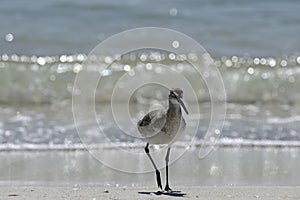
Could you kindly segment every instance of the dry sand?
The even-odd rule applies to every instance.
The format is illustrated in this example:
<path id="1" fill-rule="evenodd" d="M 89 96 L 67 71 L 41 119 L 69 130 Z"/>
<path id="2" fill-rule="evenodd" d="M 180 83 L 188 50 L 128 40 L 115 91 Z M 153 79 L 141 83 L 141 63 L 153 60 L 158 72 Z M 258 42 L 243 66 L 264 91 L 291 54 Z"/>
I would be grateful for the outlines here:
<path id="1" fill-rule="evenodd" d="M 28 199 L 32 200 L 45 199 L 57 200 L 62 199 L 70 199 L 74 200 L 76 199 L 99 200 L 105 199 L 112 200 L 139 200 L 172 199 L 186 199 L 209 200 L 207 199 L 219 200 L 233 199 L 240 200 L 260 199 L 267 200 L 274 200 L 278 199 L 291 200 L 300 199 L 300 187 L 184 187 L 178 188 L 182 193 L 164 194 L 155 194 L 157 188 L 114 188 L 92 187 L 82 187 L 78 188 L 66 187 L 0 187 L 0 199 L 3 200 Z"/>

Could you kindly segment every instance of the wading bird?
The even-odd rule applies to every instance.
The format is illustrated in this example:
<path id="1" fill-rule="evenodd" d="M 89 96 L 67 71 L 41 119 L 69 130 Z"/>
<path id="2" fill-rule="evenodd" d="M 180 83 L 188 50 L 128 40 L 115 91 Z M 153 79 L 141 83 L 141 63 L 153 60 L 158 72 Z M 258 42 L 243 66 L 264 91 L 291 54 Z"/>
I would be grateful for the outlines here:
<path id="1" fill-rule="evenodd" d="M 168 147 L 165 159 L 166 165 L 166 185 L 164 189 L 165 191 L 170 192 L 173 190 L 169 187 L 168 176 L 168 167 L 170 151 L 171 146 L 185 129 L 186 123 L 182 115 L 181 106 L 188 115 L 188 112 L 182 100 L 183 96 L 183 91 L 178 88 L 174 89 L 171 89 L 169 95 L 169 107 L 166 109 L 161 109 L 152 111 L 145 115 L 137 124 L 138 129 L 141 134 L 147 141 L 145 151 L 155 169 L 156 173 L 156 178 L 158 187 L 162 190 L 162 187 L 160 173 L 155 163 L 150 154 L 149 149 L 149 144 L 168 144 Z"/>

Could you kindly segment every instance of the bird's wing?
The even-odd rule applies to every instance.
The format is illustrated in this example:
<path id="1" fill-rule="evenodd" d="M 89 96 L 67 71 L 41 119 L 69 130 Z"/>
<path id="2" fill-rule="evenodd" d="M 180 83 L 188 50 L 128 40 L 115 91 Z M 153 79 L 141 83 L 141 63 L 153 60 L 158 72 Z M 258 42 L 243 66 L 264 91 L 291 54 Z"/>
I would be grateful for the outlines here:
<path id="1" fill-rule="evenodd" d="M 148 126 L 150 125 L 152 129 L 159 130 L 157 129 L 161 130 L 165 124 L 166 120 L 166 110 L 164 109 L 159 109 L 161 110 L 156 110 L 152 111 L 145 115 L 143 119 L 138 122 L 138 126 L 143 127 Z"/>

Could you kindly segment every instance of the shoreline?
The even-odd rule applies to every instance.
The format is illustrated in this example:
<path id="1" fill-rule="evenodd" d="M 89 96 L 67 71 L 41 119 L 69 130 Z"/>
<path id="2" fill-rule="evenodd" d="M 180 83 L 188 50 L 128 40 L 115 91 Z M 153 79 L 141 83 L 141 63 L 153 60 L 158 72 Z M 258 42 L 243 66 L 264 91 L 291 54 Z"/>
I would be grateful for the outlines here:
<path id="1" fill-rule="evenodd" d="M 100 187 L 0 187 L 0 199 L 29 199 L 33 200 L 44 199 L 89 199 L 93 200 L 102 199 L 127 200 L 128 199 L 134 200 L 167 199 L 222 199 L 237 199 L 241 200 L 260 199 L 268 200 L 281 199 L 289 200 L 296 199 L 300 199 L 300 186 L 261 186 L 246 186 L 224 187 L 202 187 L 180 187 L 175 189 L 182 191 L 169 194 L 158 194 L 155 187 Z"/>
<path id="2" fill-rule="evenodd" d="M 59 144 L 53 145 L 41 144 L 37 145 L 27 144 L 18 145 L 10 144 L 0 144 L 0 153 L 3 152 L 53 152 L 76 151 L 101 150 L 111 150 L 122 149 L 126 150 L 135 149 L 144 149 L 146 143 L 137 142 L 135 143 L 117 142 L 112 144 L 90 144 L 88 147 L 84 144 L 75 144 L 71 145 Z M 187 145 L 191 149 L 204 148 L 212 146 L 216 148 L 269 148 L 280 149 L 287 148 L 291 149 L 296 148 L 294 149 L 300 148 L 300 141 L 288 140 L 254 140 L 238 138 L 234 139 L 228 138 L 221 138 L 216 142 L 212 142 L 200 140 L 192 143 L 182 142 L 178 142 L 173 145 L 173 148 L 183 149 L 187 149 Z"/>
<path id="3" fill-rule="evenodd" d="M 32 187 L 39 186 L 72 186 L 76 185 L 83 186 L 100 186 L 104 187 L 109 184 L 111 186 L 144 187 L 151 187 L 156 185 L 153 167 L 146 156 L 143 152 L 130 159 L 124 155 L 127 152 L 118 150 L 106 150 L 93 152 L 112 164 L 107 166 L 102 160 L 97 160 L 88 151 L 65 151 L 21 152 L 0 152 L 0 157 L 2 164 L 0 167 L 0 186 L 28 186 Z M 170 177 L 171 185 L 178 186 L 220 186 L 239 185 L 290 186 L 299 185 L 299 178 L 300 174 L 299 167 L 300 149 L 252 148 L 217 148 L 202 160 L 198 158 L 199 153 L 198 149 L 190 149 L 183 152 L 183 149 L 174 148 L 171 153 Z M 165 174 L 165 163 L 164 156 L 156 155 L 155 160 L 164 182 Z M 120 166 L 118 168 L 110 166 Z"/>

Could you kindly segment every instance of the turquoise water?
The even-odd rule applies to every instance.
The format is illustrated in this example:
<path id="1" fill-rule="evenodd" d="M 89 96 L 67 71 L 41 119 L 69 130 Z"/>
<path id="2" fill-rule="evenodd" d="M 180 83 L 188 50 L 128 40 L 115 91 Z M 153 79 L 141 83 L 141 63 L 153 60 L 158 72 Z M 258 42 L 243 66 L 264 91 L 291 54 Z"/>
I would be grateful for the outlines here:
<path id="1" fill-rule="evenodd" d="M 299 51 L 300 13 L 299 15 L 300 4 L 298 0 L 276 1 L 234 1 L 208 0 L 200 1 L 194 0 L 187 2 L 178 0 L 162 2 L 158 0 L 151 1 L 138 1 L 134 0 L 126 1 L 119 0 L 115 1 L 77 0 L 56 0 L 46 1 L 30 0 L 25 4 L 20 0 L 6 0 L 1 2 L 0 15 L 1 22 L 0 37 L 0 53 L 34 55 L 54 55 L 80 53 L 88 53 L 101 41 L 114 34 L 132 28 L 150 26 L 156 26 L 174 29 L 182 32 L 192 37 L 205 47 L 211 54 L 220 56 L 227 55 L 240 55 L 249 54 L 253 56 L 276 56 L 289 55 Z M 14 36 L 12 42 L 7 42 L 4 37 L 10 33 Z"/>

